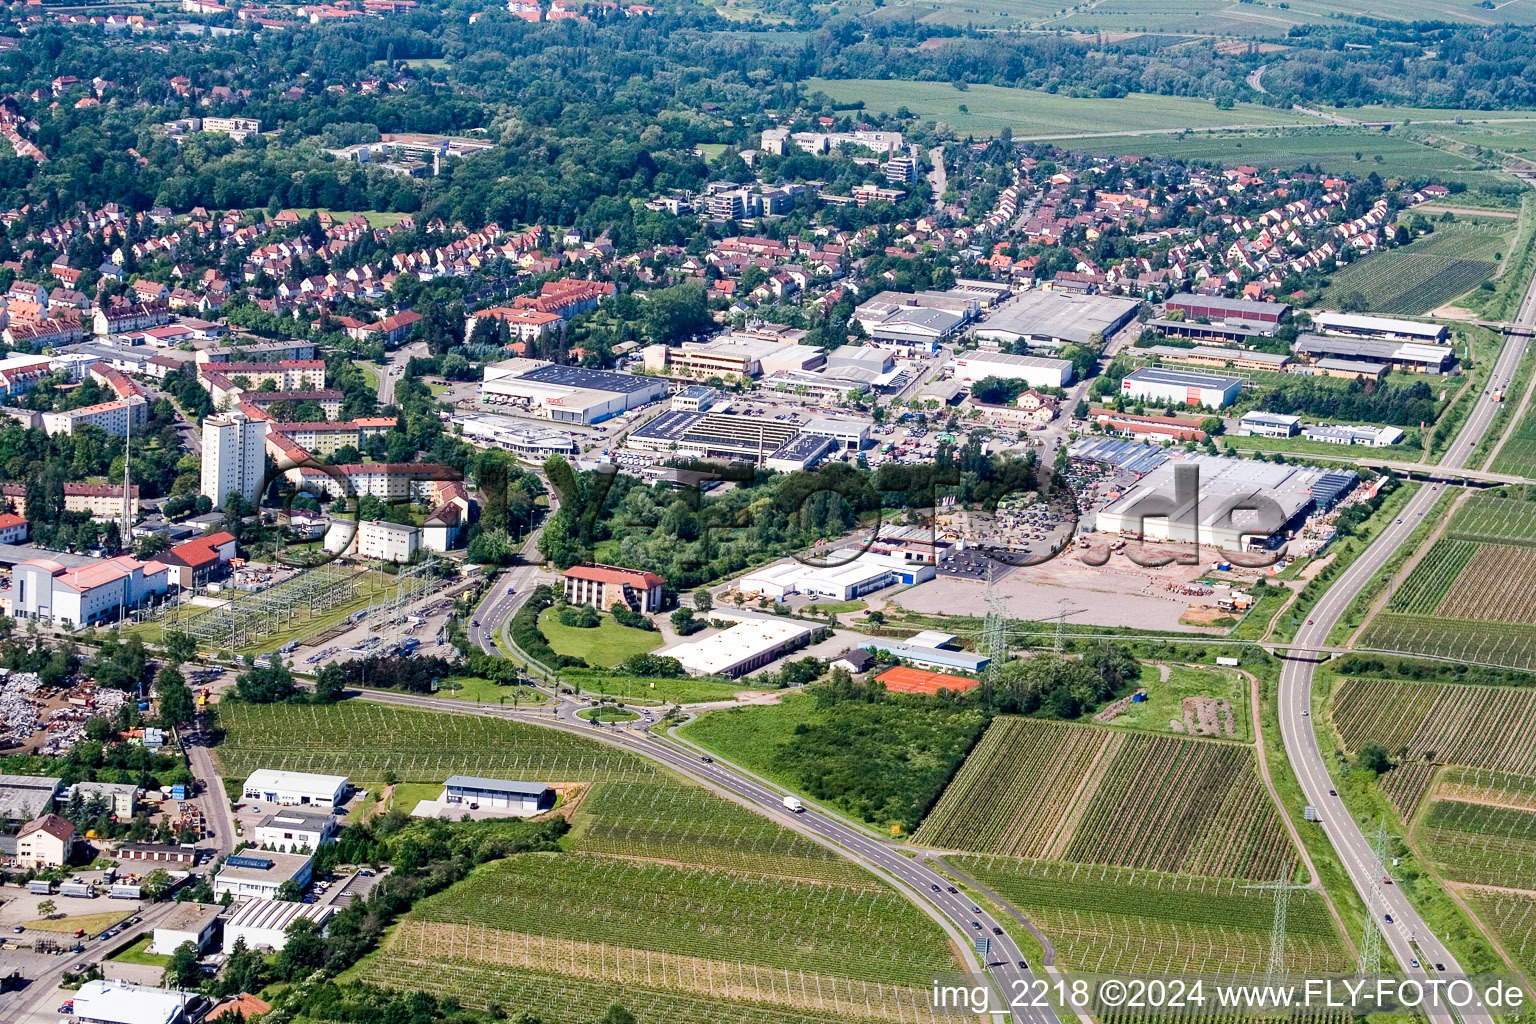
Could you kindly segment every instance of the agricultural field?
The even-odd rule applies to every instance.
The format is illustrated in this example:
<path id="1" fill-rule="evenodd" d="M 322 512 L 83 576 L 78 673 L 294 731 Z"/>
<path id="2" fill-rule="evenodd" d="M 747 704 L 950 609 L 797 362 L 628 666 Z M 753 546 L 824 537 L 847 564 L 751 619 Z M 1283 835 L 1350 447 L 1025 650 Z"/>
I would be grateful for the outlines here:
<path id="1" fill-rule="evenodd" d="M 1536 606 L 1528 599 L 1536 579 L 1536 503 L 1489 494 L 1472 497 L 1459 508 L 1443 534 L 1390 598 L 1385 611 L 1368 624 L 1358 644 L 1363 649 L 1452 657 L 1470 662 L 1528 669 L 1536 667 Z"/>
<path id="2" fill-rule="evenodd" d="M 1519 969 L 1529 976 L 1536 972 L 1536 892 L 1515 892 L 1504 890 L 1467 888 L 1462 890 L 1462 896 L 1469 901 L 1484 923 L 1490 927 Z"/>
<path id="3" fill-rule="evenodd" d="M 1438 230 L 1403 247 L 1374 253 L 1334 273 L 1320 303 L 1327 308 L 1362 308 L 1378 314 L 1397 315 L 1421 315 L 1446 304 L 1493 276 L 1498 268 L 1498 261 L 1509 252 L 1515 222 L 1484 219 L 1437 226 Z"/>
<path id="4" fill-rule="evenodd" d="M 1532 403 L 1508 436 L 1490 470 L 1536 478 L 1536 403 Z M 1536 524 L 1527 534 L 1536 542 Z M 1508 400 L 1518 402 L 1522 395 L 1510 395 Z M 1536 523 L 1536 509 L 1531 509 L 1532 522 Z M 1517 504 L 1536 504 L 1523 502 Z"/>
<path id="5" fill-rule="evenodd" d="M 1459 538 L 1507 544 L 1536 544 L 1536 502 L 1501 497 L 1491 494 L 1478 494 L 1467 500 L 1457 512 L 1448 527 L 1448 535 Z"/>
<path id="6" fill-rule="evenodd" d="M 1480 548 L 1477 542 L 1442 536 L 1392 595 L 1387 604 L 1388 610 L 1413 615 L 1432 615 Z"/>
<path id="7" fill-rule="evenodd" d="M 851 885 L 727 871 L 695 864 L 670 864 L 592 855 L 529 854 L 485 864 L 452 889 L 417 904 L 410 917 L 425 922 L 483 926 L 502 932 L 584 940 L 685 956 L 739 962 L 889 984 L 922 985 L 932 972 L 958 969 L 938 925 L 900 895 L 882 885 Z"/>
<path id="8" fill-rule="evenodd" d="M 1536 690 L 1508 687 L 1437 684 L 1390 680 L 1348 680 L 1339 685 L 1331 700 L 1331 721 L 1346 750 L 1356 751 L 1367 742 L 1379 743 L 1402 763 L 1421 761 L 1460 765 L 1525 775 L 1536 774 L 1536 746 L 1530 738 L 1536 728 Z"/>
<path id="9" fill-rule="evenodd" d="M 573 848 L 581 852 L 631 858 L 675 861 L 683 850 L 694 860 L 727 870 L 827 880 L 849 885 L 873 885 L 868 874 L 825 847 L 754 812 L 710 794 L 700 787 L 662 779 L 646 783 L 596 784 L 579 807 L 571 837 Z"/>
<path id="10" fill-rule="evenodd" d="M 1245 888 L 1243 881 L 1053 862 L 972 855 L 949 858 L 956 868 L 1001 895 L 1036 924 L 1057 947 L 1058 966 L 1081 971 L 1116 973 L 1221 973 L 1265 970 L 1274 905 L 1270 894 Z M 1291 893 L 1288 907 L 1285 968 L 1295 972 L 1329 972 L 1351 963 L 1322 899 L 1310 890 Z"/>
<path id="11" fill-rule="evenodd" d="M 1395 766 L 1379 778 L 1379 787 L 1403 821 L 1410 820 L 1428 791 L 1439 768 L 1436 764 L 1419 762 Z"/>
<path id="12" fill-rule="evenodd" d="M 693 703 L 732 699 L 738 692 L 751 688 L 738 682 L 696 677 L 662 678 L 640 677 L 583 669 L 566 669 L 561 671 L 561 681 L 585 695 L 602 696 L 622 701 L 649 702 Z"/>
<path id="13" fill-rule="evenodd" d="M 580 737 L 545 728 L 477 716 L 435 713 L 349 700 L 331 706 L 220 704 L 219 721 L 227 736 L 214 752 L 225 778 L 240 780 L 259 767 L 350 776 L 358 786 L 380 782 L 391 771 L 402 782 L 440 783 L 454 773 L 510 778 L 535 778 L 551 782 L 614 781 L 647 781 L 657 777 L 657 770 L 650 762 Z"/>
<path id="14" fill-rule="evenodd" d="M 1007 126 L 1018 141 L 1033 138 L 1070 138 L 1095 133 L 1242 125 L 1285 125 L 1316 123 L 1312 118 L 1286 110 L 1241 103 L 1231 110 L 1220 110 L 1211 102 L 1183 97 L 1136 94 L 1117 99 L 1081 98 L 1041 91 L 974 84 L 962 92 L 946 82 L 858 79 L 836 80 L 811 77 L 804 82 L 807 93 L 824 92 L 839 103 L 862 102 L 871 111 L 894 112 L 903 106 L 921 119 L 949 123 L 959 134 L 994 135 Z"/>
<path id="15" fill-rule="evenodd" d="M 1205 130 L 1185 133 L 1108 135 L 1065 144 L 1069 148 L 1109 155 L 1171 156 L 1191 161 L 1210 161 L 1224 164 L 1253 163 L 1261 166 L 1293 169 L 1309 163 L 1327 172 L 1367 175 L 1373 171 L 1410 176 L 1436 176 L 1444 180 L 1460 180 L 1470 189 L 1491 184 L 1509 185 L 1514 179 L 1500 172 L 1483 169 L 1470 159 L 1422 144 L 1400 133 L 1349 127 L 1308 127 L 1237 131 Z"/>
<path id="16" fill-rule="evenodd" d="M 1293 26 L 1322 25 L 1342 15 L 1361 19 L 1364 25 L 1376 20 L 1422 20 L 1487 23 L 1505 21 L 1523 23 L 1532 19 L 1530 10 L 1507 2 L 1485 11 L 1455 0 L 1406 0 L 1402 3 L 1386 3 L 1376 0 L 1352 6 L 1315 2 L 1275 2 L 1234 4 L 1212 0 L 1185 0 L 1155 4 L 1142 0 L 1064 4 L 1056 0 L 967 0 L 960 2 L 919 2 L 887 4 L 883 10 L 890 18 L 916 18 L 924 23 L 999 29 L 1124 33 L 1200 34 L 1207 36 L 1234 36 L 1244 39 L 1283 38 Z M 1370 117 L 1374 108 L 1346 111 L 1353 116 Z"/>
<path id="17" fill-rule="evenodd" d="M 606 992 L 644 1020 L 690 1022 L 751 1021 L 763 1024 L 829 1024 L 841 1020 L 930 1021 L 920 989 L 932 972 L 959 969 L 939 927 L 908 901 L 867 876 L 842 881 L 789 840 L 770 847 L 789 855 L 777 874 L 718 867 L 714 859 L 731 824 L 730 805 L 706 794 L 673 800 L 655 788 L 636 801 L 597 787 L 607 815 L 631 811 L 665 817 L 660 800 L 679 811 L 667 826 L 682 841 L 665 861 L 589 854 L 523 855 L 483 865 L 457 886 L 419 903 L 393 933 L 383 950 L 365 960 L 354 974 L 361 979 L 398 987 L 408 977 L 412 987 L 455 996 L 467 1003 L 535 1006 L 542 1020 L 577 1022 L 595 1018 L 578 1010 Z M 816 877 L 792 877 L 781 872 L 788 866 L 812 865 Z M 604 840 L 579 826 L 577 847 Z M 695 844 L 686 833 L 699 826 L 716 831 Z M 654 834 L 635 848 L 648 855 L 659 852 Z M 543 982 L 537 991 L 525 985 L 530 974 Z"/>
<path id="18" fill-rule="evenodd" d="M 1528 886 L 1536 875 L 1536 814 L 1529 810 L 1446 799 L 1434 799 L 1428 806 L 1414 833 L 1417 844 L 1427 857 L 1443 874 L 1455 880 L 1477 884 L 1517 887 Z"/>
<path id="19" fill-rule="evenodd" d="M 916 834 L 916 842 L 940 848 L 1207 875 L 1270 879 L 1295 853 L 1256 774 L 1252 751 L 1242 745 L 1007 717 L 995 720 Z"/>

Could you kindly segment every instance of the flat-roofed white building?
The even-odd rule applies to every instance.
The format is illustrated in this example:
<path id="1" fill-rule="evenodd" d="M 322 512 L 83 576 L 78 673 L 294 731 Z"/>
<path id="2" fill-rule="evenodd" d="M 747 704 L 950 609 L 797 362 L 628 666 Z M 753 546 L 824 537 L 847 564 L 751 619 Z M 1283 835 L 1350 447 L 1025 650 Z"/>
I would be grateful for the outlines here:
<path id="1" fill-rule="evenodd" d="M 333 815 L 326 813 L 312 813 L 294 810 L 282 810 L 270 815 L 261 821 L 255 829 L 254 838 L 258 847 L 274 849 L 280 852 L 290 852 L 302 849 L 315 850 L 332 838 L 337 829 L 337 822 Z"/>
<path id="2" fill-rule="evenodd" d="M 273 803 L 283 806 L 314 806 L 333 811 L 344 802 L 350 786 L 348 777 L 270 769 L 258 769 L 249 776 L 242 787 L 244 800 Z"/>
<path id="3" fill-rule="evenodd" d="M 1032 387 L 1065 387 L 1072 379 L 1074 368 L 1069 360 L 980 351 L 961 355 L 955 359 L 955 379 L 970 382 L 990 377 L 1023 381 Z"/>
<path id="4" fill-rule="evenodd" d="M 1391 426 L 1330 425 L 1321 424 L 1308 427 L 1302 432 L 1307 439 L 1343 445 L 1363 445 L 1369 447 L 1387 447 L 1398 443 L 1404 438 L 1404 430 Z"/>
<path id="5" fill-rule="evenodd" d="M 713 675 L 736 678 L 763 667 L 809 640 L 814 630 L 805 624 L 788 619 L 747 617 L 715 612 L 710 617 L 734 620 L 736 625 L 697 641 L 679 643 L 655 652 L 659 656 L 676 658 L 692 676 Z"/>
<path id="6" fill-rule="evenodd" d="M 1122 394 L 1127 398 L 1168 404 L 1215 408 L 1222 408 L 1236 400 L 1241 391 L 1242 380 L 1236 377 L 1142 366 L 1128 375 L 1122 381 Z"/>
<path id="7" fill-rule="evenodd" d="M 151 944 L 147 952 L 157 955 L 170 956 L 183 944 L 191 941 L 200 955 L 208 949 L 216 937 L 218 919 L 223 910 L 221 906 L 191 902 L 185 902 L 176 905 L 170 916 L 153 930 Z"/>
<path id="8" fill-rule="evenodd" d="M 765 597 L 778 601 L 798 591 L 798 580 L 803 570 L 807 567 L 797 562 L 788 562 L 764 567 L 740 578 L 737 582 L 737 588 L 748 597 Z"/>
<path id="9" fill-rule="evenodd" d="M 313 876 L 313 860 L 309 855 L 246 850 L 227 858 L 213 880 L 214 896 L 230 895 L 234 900 L 277 900 L 284 884 L 291 881 L 302 891 L 307 889 Z"/>
<path id="10" fill-rule="evenodd" d="M 1249 411 L 1239 418 L 1236 434 L 1240 436 L 1256 436 L 1276 438 L 1287 438 L 1295 436 L 1300 430 L 1301 421 L 1299 417 L 1258 411 Z"/>
<path id="11" fill-rule="evenodd" d="M 195 993 L 130 984 L 126 982 L 97 979 L 83 983 L 74 996 L 74 1018 L 82 1024 L 177 1024 L 186 1019 L 185 1010 Z"/>

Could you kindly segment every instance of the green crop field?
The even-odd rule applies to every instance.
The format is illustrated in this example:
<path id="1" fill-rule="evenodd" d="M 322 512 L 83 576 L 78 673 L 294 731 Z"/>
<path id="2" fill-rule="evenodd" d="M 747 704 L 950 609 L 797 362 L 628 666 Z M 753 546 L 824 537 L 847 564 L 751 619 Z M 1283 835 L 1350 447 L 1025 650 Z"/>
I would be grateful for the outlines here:
<path id="1" fill-rule="evenodd" d="M 1473 888 L 1464 890 L 1462 894 L 1471 904 L 1481 918 L 1497 935 L 1504 949 L 1527 976 L 1536 975 L 1536 893 Z"/>
<path id="2" fill-rule="evenodd" d="M 752 688 L 739 682 L 699 677 L 653 678 L 581 669 L 565 669 L 560 672 L 561 683 L 577 688 L 583 695 L 599 695 L 623 701 L 693 703 L 732 699 L 739 691 Z"/>
<path id="3" fill-rule="evenodd" d="M 1189 161 L 1209 161 L 1228 165 L 1243 164 L 1292 169 L 1308 163 L 1328 172 L 1367 175 L 1373 171 L 1385 175 L 1431 175 L 1466 182 L 1469 188 L 1493 183 L 1510 184 L 1514 179 L 1497 171 L 1486 169 L 1468 158 L 1428 146 L 1399 133 L 1352 127 L 1317 126 L 1263 130 L 1225 131 L 1199 130 L 1181 134 L 1112 135 L 1061 143 L 1068 148 L 1110 155 L 1170 156 Z"/>
<path id="4" fill-rule="evenodd" d="M 1533 403 L 1512 430 L 1491 467 L 1493 471 L 1536 478 L 1536 403 Z M 1523 517 L 1530 526 L 1525 535 L 1536 543 L 1536 503 L 1518 502 L 1530 506 L 1530 511 Z M 1518 393 L 1507 396 L 1506 401 L 1517 402 L 1524 397 Z"/>
<path id="5" fill-rule="evenodd" d="M 580 656 L 590 664 L 605 667 L 616 665 L 632 655 L 646 653 L 661 645 L 663 638 L 661 633 L 622 625 L 609 614 L 600 614 L 598 626 L 590 628 L 567 626 L 559 621 L 557 608 L 549 607 L 539 615 L 538 628 L 558 654 Z"/>
<path id="6" fill-rule="evenodd" d="M 1443 657 L 1466 662 L 1536 671 L 1536 631 L 1527 623 L 1517 623 L 1445 619 L 1427 616 L 1381 613 L 1368 625 L 1357 645 L 1362 650 Z"/>
<path id="7" fill-rule="evenodd" d="M 834 881 L 846 884 L 873 884 L 868 874 L 848 860 L 761 815 L 713 795 L 699 787 L 663 780 L 646 783 L 596 784 L 580 806 L 572 836 L 575 848 L 586 853 L 675 861 L 684 850 L 689 859 L 726 869 Z"/>
<path id="8" fill-rule="evenodd" d="M 1536 727 L 1536 691 L 1521 688 L 1423 683 L 1392 680 L 1349 680 L 1339 685 L 1331 700 L 1331 719 L 1346 749 L 1354 752 L 1367 742 L 1377 742 L 1397 757 L 1397 751 L 1406 751 L 1401 762 L 1430 761 L 1523 774 L 1536 774 L 1536 745 L 1529 740 Z"/>
<path id="9" fill-rule="evenodd" d="M 576 939 L 696 957 L 796 969 L 873 982 L 921 985 L 932 972 L 958 969 L 938 925 L 890 888 L 730 872 L 700 865 L 677 865 L 610 857 L 531 854 L 482 865 L 462 883 L 417 905 L 410 916 L 422 921 L 483 926 L 501 931 Z"/>
<path id="10" fill-rule="evenodd" d="M 904 106 L 921 119 L 945 122 L 962 134 L 993 135 L 1008 127 L 1016 139 L 1076 136 L 1088 133 L 1242 125 L 1286 125 L 1316 122 L 1313 118 L 1289 111 L 1241 103 L 1233 110 L 1221 110 L 1212 103 L 1196 99 L 1136 93 L 1120 99 L 1081 98 L 1040 91 L 981 85 L 958 90 L 948 83 L 868 79 L 837 80 L 812 78 L 803 83 L 809 92 L 822 91 L 840 103 L 863 102 L 868 109 L 891 113 Z"/>
<path id="11" fill-rule="evenodd" d="M 1417 762 L 1398 765 L 1379 777 L 1379 787 L 1402 819 L 1407 820 L 1411 819 L 1423 799 L 1427 794 L 1439 767 L 1432 763 Z"/>
<path id="12" fill-rule="evenodd" d="M 1038 926 L 1057 947 L 1058 966 L 1089 972 L 1180 973 L 1262 971 L 1266 966 L 1274 904 L 1269 895 L 1244 888 L 1245 883 L 1236 880 L 974 855 L 950 858 L 959 869 L 1005 898 Z M 1314 893 L 1292 892 L 1287 911 L 1286 968 L 1298 972 L 1336 970 L 1351 963 L 1324 905 Z"/>
<path id="13" fill-rule="evenodd" d="M 1378 0 L 1350 5 L 1299 0 L 1234 4 L 1217 0 L 1178 0 L 1172 3 L 1152 3 L 1147 0 L 1065 3 L 1042 0 L 965 0 L 961 2 L 915 2 L 889 4 L 873 13 L 901 19 L 916 17 L 924 23 L 991 29 L 1138 32 L 1255 38 L 1282 38 L 1295 26 L 1322 26 L 1342 16 L 1370 21 L 1446 21 L 1483 24 L 1503 22 L 1529 23 L 1534 13 L 1520 4 L 1502 3 L 1490 9 L 1476 8 L 1460 0 L 1404 0 L 1388 4 Z M 1365 110 L 1349 112 L 1363 118 L 1371 116 Z M 854 8 L 868 13 L 868 4 Z"/>
<path id="14" fill-rule="evenodd" d="M 1526 887 L 1536 875 L 1536 814 L 1526 810 L 1452 800 L 1435 799 L 1430 803 L 1414 834 L 1419 846 L 1442 873 L 1456 880 L 1479 884 L 1518 887 Z"/>
<path id="15" fill-rule="evenodd" d="M 227 738 L 214 750 L 224 776 L 238 781 L 260 768 L 347 775 L 357 784 L 377 783 L 392 771 L 401 781 L 439 783 L 454 773 L 558 782 L 651 780 L 658 772 L 650 762 L 590 740 L 551 729 L 476 716 L 417 711 L 352 700 L 332 706 L 220 704 L 218 716 Z"/>
<path id="16" fill-rule="evenodd" d="M 1449 302 L 1490 278 L 1498 270 L 1498 260 L 1508 253 L 1516 223 L 1512 220 L 1502 223 L 1482 221 L 1448 225 L 1405 246 L 1374 253 L 1334 274 L 1320 302 L 1326 307 L 1363 308 L 1375 313 L 1421 315 Z"/>
<path id="17" fill-rule="evenodd" d="M 1480 547 L 1477 542 L 1441 537 L 1393 594 L 1386 606 L 1392 611 L 1407 614 L 1432 614 Z"/>
<path id="18" fill-rule="evenodd" d="M 1465 661 L 1526 669 L 1536 668 L 1536 606 L 1528 599 L 1536 580 L 1536 503 L 1479 493 L 1456 512 L 1447 529 L 1389 600 L 1386 611 L 1370 621 L 1357 645 L 1364 649 L 1457 658 Z"/>
<path id="19" fill-rule="evenodd" d="M 1258 779 L 1251 750 L 1242 745 L 1007 717 L 996 719 L 917 833 L 917 842 L 940 848 L 1220 876 L 1270 879 L 1295 854 Z"/>

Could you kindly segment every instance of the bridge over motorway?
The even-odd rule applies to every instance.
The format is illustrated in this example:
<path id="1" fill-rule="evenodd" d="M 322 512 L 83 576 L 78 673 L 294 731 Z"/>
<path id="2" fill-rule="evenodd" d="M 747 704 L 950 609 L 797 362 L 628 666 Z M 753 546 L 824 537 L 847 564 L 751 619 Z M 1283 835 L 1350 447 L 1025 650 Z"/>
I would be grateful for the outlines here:
<path id="1" fill-rule="evenodd" d="M 1515 322 L 1488 320 L 1475 320 L 1470 322 L 1474 325 L 1494 330 L 1507 335 L 1529 337 L 1536 333 L 1536 327 Z"/>
<path id="2" fill-rule="evenodd" d="M 1499 473 L 1482 470 L 1448 467 L 1423 463 L 1378 459 L 1362 457 L 1354 461 L 1363 468 L 1390 472 L 1404 477 L 1454 483 L 1488 485 L 1536 485 L 1536 480 L 1513 474 Z"/>

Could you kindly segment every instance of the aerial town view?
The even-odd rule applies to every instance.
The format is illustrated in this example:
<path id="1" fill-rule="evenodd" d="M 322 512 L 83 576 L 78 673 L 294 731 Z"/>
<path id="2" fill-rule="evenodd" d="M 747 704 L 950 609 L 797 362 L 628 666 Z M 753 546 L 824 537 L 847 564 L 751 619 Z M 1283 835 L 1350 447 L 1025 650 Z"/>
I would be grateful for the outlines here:
<path id="1" fill-rule="evenodd" d="M 0 1024 L 1194 1024 L 1533 1024 L 1536 1015 L 1536 0 L 968 0 L 90 0 L 11 0 L 0 22 Z"/>

